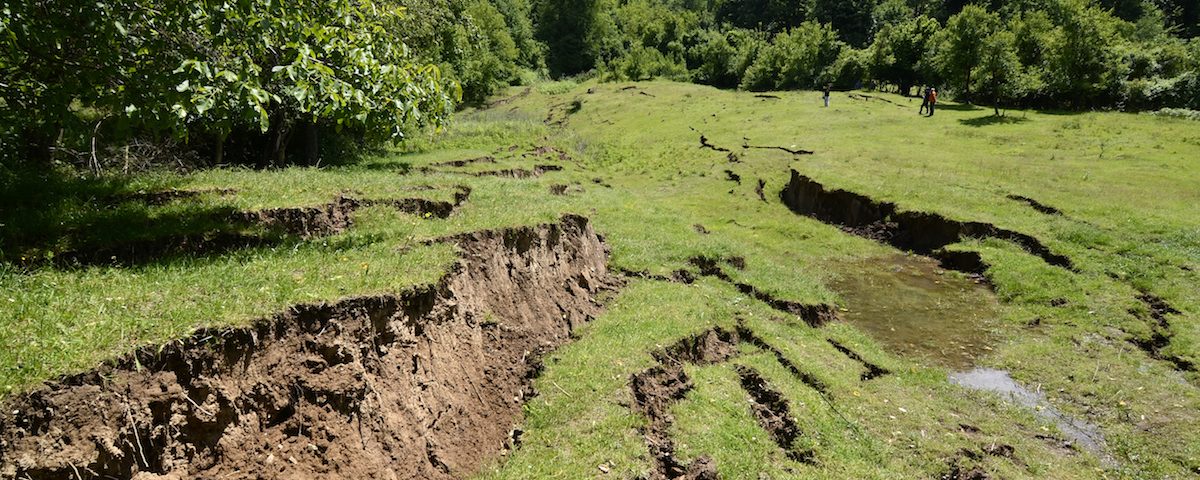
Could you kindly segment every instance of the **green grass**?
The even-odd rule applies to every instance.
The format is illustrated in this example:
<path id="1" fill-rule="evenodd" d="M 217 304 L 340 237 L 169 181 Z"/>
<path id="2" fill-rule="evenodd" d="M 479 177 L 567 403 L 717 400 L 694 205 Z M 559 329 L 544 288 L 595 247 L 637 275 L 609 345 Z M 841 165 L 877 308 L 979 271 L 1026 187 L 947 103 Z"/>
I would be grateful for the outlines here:
<path id="1" fill-rule="evenodd" d="M 841 277 L 875 277 L 886 286 L 886 259 L 897 251 L 791 212 L 777 198 L 792 168 L 825 184 L 951 218 L 986 222 L 1035 236 L 1076 263 L 1079 273 L 1053 267 L 1008 242 L 985 238 L 951 246 L 982 253 L 995 287 L 995 300 L 935 289 L 919 302 L 898 298 L 895 306 L 919 317 L 921 305 L 942 305 L 988 333 L 975 346 L 979 364 L 1010 370 L 1017 381 L 1046 393 L 1055 408 L 1102 426 L 1114 466 L 1089 454 L 1067 454 L 1037 437 L 1056 427 L 990 394 L 965 391 L 946 382 L 947 366 L 927 358 L 897 354 L 880 331 L 838 322 L 815 330 L 713 278 L 689 285 L 633 280 L 572 343 L 551 354 L 527 410 L 522 447 L 479 474 L 484 478 L 630 478 L 649 473 L 652 464 L 638 429 L 646 421 L 630 409 L 629 376 L 655 363 L 649 352 L 712 326 L 732 327 L 740 319 L 802 369 L 829 386 L 827 399 L 792 376 L 775 358 L 752 349 L 728 363 L 687 369 L 697 387 L 675 406 L 674 438 L 684 459 L 710 455 L 725 478 L 937 478 L 962 451 L 997 443 L 1014 446 L 1015 460 L 986 455 L 974 462 L 1000 478 L 1181 478 L 1200 472 L 1200 378 L 1139 351 L 1128 338 L 1149 336 L 1151 327 L 1128 312 L 1147 312 L 1134 297 L 1140 289 L 1162 296 L 1183 313 L 1169 316 L 1171 343 L 1161 352 L 1200 363 L 1200 194 L 1195 159 L 1200 157 L 1200 131 L 1187 119 L 1113 113 L 1009 112 L 1005 120 L 992 119 L 990 109 L 948 103 L 931 119 L 916 116 L 918 102 L 873 92 L 900 105 L 834 95 L 832 107 L 821 109 L 819 92 L 779 92 L 779 101 L 689 84 L 639 82 L 645 96 L 610 83 L 548 83 L 495 108 L 462 113 L 445 134 L 414 138 L 400 148 L 354 165 L 262 171 L 221 168 L 184 175 L 164 173 L 105 181 L 69 180 L 23 200 L 25 215 L 2 214 L 5 265 L 0 274 L 0 345 L 0 394 L 10 394 L 58 374 L 83 370 L 124 351 L 186 335 L 198 326 L 237 325 L 293 304 L 399 290 L 438 279 L 454 257 L 450 247 L 407 248 L 424 239 L 473 230 L 549 222 L 568 212 L 589 216 L 612 247 L 611 266 L 663 275 L 688 267 L 691 256 L 744 256 L 747 269 L 724 268 L 732 278 L 784 299 L 856 309 L 855 297 L 835 287 Z M 369 199 L 418 197 L 449 201 L 459 185 L 472 188 L 471 199 L 448 219 L 421 219 L 376 206 L 359 212 L 350 231 L 322 239 L 283 238 L 277 245 L 200 258 L 170 257 L 131 267 L 58 268 L 13 260 L 26 250 L 42 255 L 92 244 L 233 227 L 218 220 L 228 211 L 323 204 L 342 194 Z M 752 366 L 786 396 L 817 464 L 789 461 L 755 421 L 732 364 Z M 156 207 L 128 203 L 112 209 L 95 200 L 109 194 L 167 189 L 234 188 L 234 195 L 209 194 Z M 526 180 L 469 173 L 559 163 L 566 169 Z M 864 383 L 861 366 L 829 345 L 830 337 L 893 373 Z M 1025 195 L 1064 211 L 1062 216 L 1044 215 L 1005 196 Z M 559 128 L 542 124 L 552 110 L 557 120 L 576 98 L 582 106 Z M 541 146 L 561 148 L 570 161 L 521 155 Z M 700 146 L 699 135 L 738 154 L 739 164 Z M 498 160 L 459 168 L 430 165 L 486 155 Z M 810 149 L 816 154 L 796 157 L 778 150 L 741 148 L 743 144 Z M 551 195 L 554 184 L 572 185 L 568 196 Z M 754 191 L 759 178 L 766 183 L 764 202 Z M 726 179 L 726 169 L 742 177 L 741 185 Z M 913 295 L 901 287 L 878 294 Z"/>

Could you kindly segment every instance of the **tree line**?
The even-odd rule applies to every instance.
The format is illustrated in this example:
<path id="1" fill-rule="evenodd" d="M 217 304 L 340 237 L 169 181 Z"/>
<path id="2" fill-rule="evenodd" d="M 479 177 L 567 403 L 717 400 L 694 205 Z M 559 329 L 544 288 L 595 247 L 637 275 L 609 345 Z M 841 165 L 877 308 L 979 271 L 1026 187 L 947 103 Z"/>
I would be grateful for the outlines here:
<path id="1" fill-rule="evenodd" d="M 934 85 L 960 100 L 999 105 L 1085 109 L 1115 109 L 1200 108 L 1200 23 L 1198 2 L 1187 0 L 1018 0 L 1010 1 L 852 0 L 543 0 L 536 7 L 539 28 L 547 47 L 547 64 L 555 74 L 571 75 L 593 68 L 610 78 L 633 79 L 660 77 L 749 90 L 812 88 L 830 84 L 838 88 L 875 87 L 911 94 L 916 85 Z"/>
<path id="2" fill-rule="evenodd" d="M 70 163 L 101 171 L 122 155 L 129 163 L 130 145 L 174 145 L 169 154 L 191 153 L 200 164 L 242 163 L 263 167 L 291 162 L 308 163 L 401 138 L 419 129 L 441 127 L 458 107 L 477 104 L 503 87 L 549 77 L 589 74 L 612 80 L 665 78 L 747 90 L 810 88 L 831 84 L 839 88 L 874 87 L 909 94 L 919 85 L 933 85 L 959 99 L 1002 106 L 1135 109 L 1200 108 L 1200 8 L 1195 0 L 375 0 L 285 2 L 278 0 L 200 0 L 188 3 L 151 0 L 0 0 L 0 167 Z"/>

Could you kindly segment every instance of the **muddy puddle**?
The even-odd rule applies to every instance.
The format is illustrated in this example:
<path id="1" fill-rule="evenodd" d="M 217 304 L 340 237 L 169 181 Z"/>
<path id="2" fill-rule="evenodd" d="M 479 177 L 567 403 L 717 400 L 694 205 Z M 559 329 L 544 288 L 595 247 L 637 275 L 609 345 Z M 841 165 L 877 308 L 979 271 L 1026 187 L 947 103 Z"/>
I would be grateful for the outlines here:
<path id="1" fill-rule="evenodd" d="M 843 319 L 873 337 L 895 354 L 931 362 L 955 370 L 968 370 L 978 358 L 988 354 L 995 339 L 991 330 L 998 316 L 996 296 L 984 285 L 969 277 L 940 267 L 936 261 L 919 255 L 895 254 L 839 266 L 831 286 L 844 300 Z"/>
<path id="2" fill-rule="evenodd" d="M 968 371 L 954 372 L 949 375 L 950 382 L 971 390 L 992 392 L 1018 405 L 1028 408 L 1039 417 L 1054 423 L 1062 434 L 1070 444 L 1094 454 L 1107 465 L 1112 465 L 1115 461 L 1104 452 L 1104 438 L 1098 426 L 1056 410 L 1041 391 L 1032 391 L 1013 380 L 1007 371 L 988 368 L 976 368 Z"/>

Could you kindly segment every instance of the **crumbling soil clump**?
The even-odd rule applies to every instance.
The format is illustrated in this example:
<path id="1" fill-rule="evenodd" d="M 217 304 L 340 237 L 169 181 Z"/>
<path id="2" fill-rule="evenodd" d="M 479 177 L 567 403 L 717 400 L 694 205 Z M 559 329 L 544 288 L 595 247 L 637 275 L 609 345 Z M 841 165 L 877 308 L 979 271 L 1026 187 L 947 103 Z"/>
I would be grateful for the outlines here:
<path id="1" fill-rule="evenodd" d="M 304 237 L 327 236 L 345 231 L 353 225 L 352 214 L 361 205 L 359 201 L 345 196 L 339 196 L 331 203 L 314 207 L 282 208 L 268 209 L 249 212 L 239 212 L 233 216 L 235 221 L 258 224 L 269 228 L 278 229 L 293 235 Z"/>
<path id="2" fill-rule="evenodd" d="M 245 328 L 201 330 L 187 339 L 138 351 L 88 373 L 61 379 L 7 401 L 0 416 L 0 477 L 29 479 L 102 478 L 391 478 L 448 479 L 468 476 L 513 442 L 513 425 L 520 421 L 523 400 L 532 394 L 531 381 L 540 369 L 539 356 L 570 339 L 571 330 L 599 314 L 598 296 L 619 286 L 606 269 L 607 249 L 585 218 L 568 215 L 556 224 L 457 235 L 461 258 L 439 283 L 400 294 L 346 299 L 339 302 L 296 306 Z"/>
<path id="3" fill-rule="evenodd" d="M 734 368 L 739 376 L 742 387 L 750 396 L 753 413 L 761 426 L 767 431 L 778 446 L 785 451 L 789 458 L 802 463 L 810 463 L 814 461 L 812 452 L 804 452 L 795 450 L 792 443 L 799 437 L 801 432 L 796 422 L 791 415 L 789 405 L 782 393 L 773 387 L 754 369 L 746 366 L 739 365 Z"/>

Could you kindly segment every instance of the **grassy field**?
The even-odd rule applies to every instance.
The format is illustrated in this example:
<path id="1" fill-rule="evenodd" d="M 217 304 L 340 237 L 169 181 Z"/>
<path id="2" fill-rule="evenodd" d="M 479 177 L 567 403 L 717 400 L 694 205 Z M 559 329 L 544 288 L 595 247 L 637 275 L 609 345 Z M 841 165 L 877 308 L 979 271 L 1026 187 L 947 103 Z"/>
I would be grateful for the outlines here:
<path id="1" fill-rule="evenodd" d="M 1200 172 L 1200 129 L 1194 121 L 1119 113 L 1011 112 L 996 119 L 990 109 L 947 103 L 932 118 L 918 117 L 916 101 L 888 94 L 835 93 L 831 108 L 822 108 L 818 92 L 782 92 L 763 96 L 677 83 L 649 82 L 632 84 L 554 84 L 460 116 L 446 135 L 412 139 L 402 148 L 355 165 L 266 171 L 224 169 L 103 181 L 71 180 L 49 187 L 25 186 L 19 208 L 5 212 L 0 287 L 0 394 L 12 394 L 55 375 L 83 370 L 135 346 L 169 341 L 202 326 L 241 324 L 294 304 L 398 290 L 435 281 L 454 260 L 452 248 L 419 242 L 452 233 L 553 221 L 566 211 L 590 217 L 612 248 L 612 268 L 668 277 L 697 257 L 744 259 L 744 268 L 725 267 L 731 281 L 705 276 L 690 284 L 635 277 L 575 342 L 551 354 L 527 410 L 522 446 L 479 475 L 483 478 L 634 478 L 652 469 L 629 384 L 630 376 L 657 363 L 651 353 L 693 333 L 743 324 L 824 385 L 824 392 L 811 388 L 765 351 L 742 344 L 742 354 L 726 362 L 685 367 L 696 387 L 673 408 L 672 434 L 681 460 L 710 456 L 722 478 L 933 478 L 977 467 L 998 478 L 1184 478 L 1200 474 L 1200 290 Z M 1073 261 L 1077 271 L 1052 266 L 1013 243 L 992 238 L 967 240 L 950 248 L 979 252 L 988 265 L 989 290 L 969 277 L 791 211 L 778 198 L 793 169 L 826 185 L 958 220 L 983 222 L 1030 235 Z M 382 205 L 360 209 L 344 234 L 306 239 L 222 223 L 229 212 L 324 204 L 341 195 L 362 199 L 423 198 L 447 202 L 466 186 L 472 193 L 447 219 L 412 215 Z M 69 252 L 216 228 L 263 236 L 271 242 L 209 255 L 164 255 L 127 265 L 75 264 L 54 259 Z M 756 421 L 736 372 L 750 367 L 785 397 L 801 433 L 792 445 L 780 447 Z M 975 366 L 1001 369 L 1046 400 L 1028 409 L 992 393 L 967 390 L 947 382 L 947 374 Z M 836 305 L 842 320 L 815 329 L 734 287 L 736 281 L 781 300 Z M 1102 451 L 1063 448 L 1059 429 L 1042 407 L 1094 424 L 1103 435 Z M 150 206 L 130 195 L 169 189 L 207 192 Z M 564 169 L 518 179 L 486 173 L 556 164 Z M 1138 296 L 1148 294 L 1171 305 L 1160 321 Z M 1047 215 L 1009 196 L 1023 196 L 1062 211 Z M 864 361 L 889 373 L 864 381 Z M 790 450 L 811 452 L 812 462 L 798 462 L 785 454 Z M 494 159 L 450 167 L 443 162 L 487 157 Z M 700 147 L 702 137 L 727 152 Z"/>

